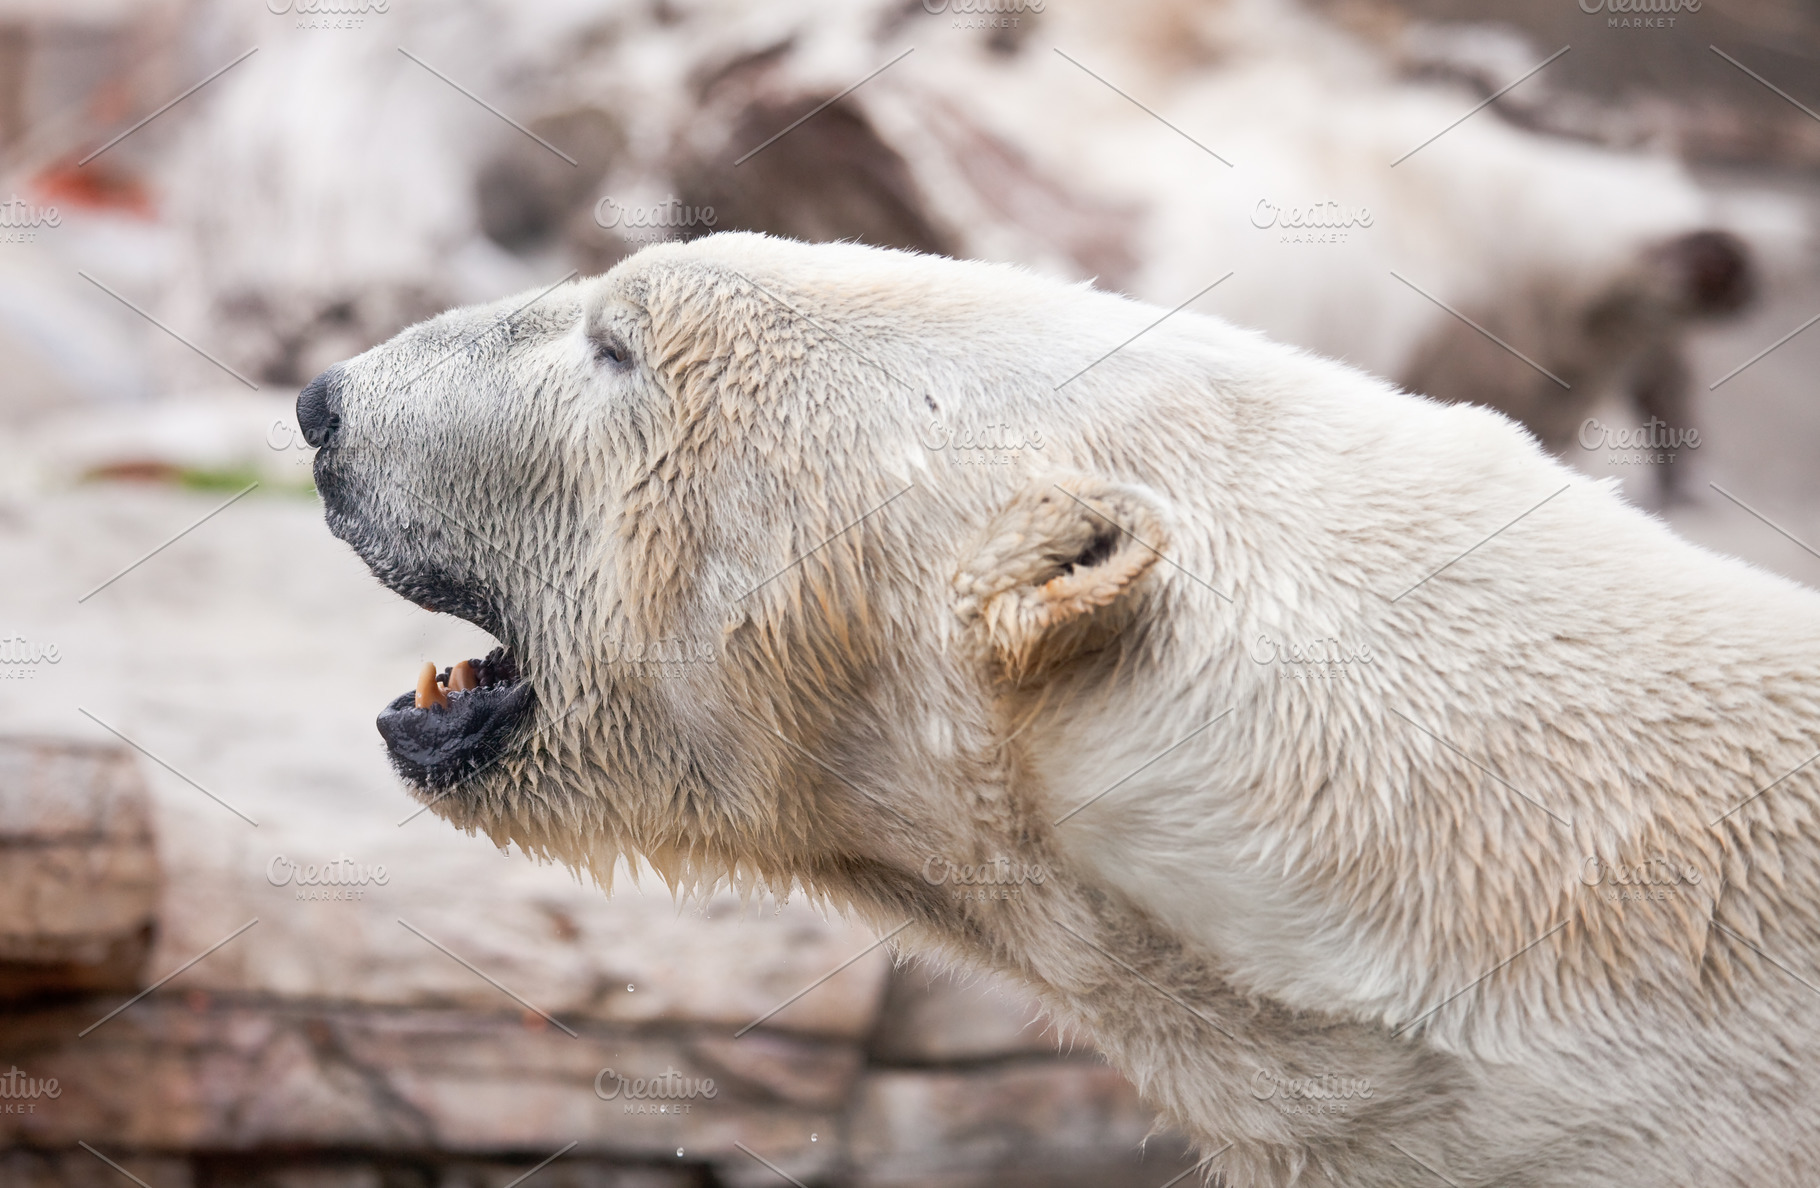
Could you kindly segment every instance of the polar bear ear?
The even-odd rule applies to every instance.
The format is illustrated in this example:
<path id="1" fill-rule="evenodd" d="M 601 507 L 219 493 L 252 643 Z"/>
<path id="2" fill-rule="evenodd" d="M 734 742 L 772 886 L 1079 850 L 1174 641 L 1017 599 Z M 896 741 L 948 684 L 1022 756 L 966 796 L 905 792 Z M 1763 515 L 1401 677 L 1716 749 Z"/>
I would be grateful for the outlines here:
<path id="1" fill-rule="evenodd" d="M 1138 581 L 1156 563 L 1167 543 L 1163 514 L 1152 497 L 1135 489 L 1088 478 L 1041 479 L 1024 488 L 996 515 L 970 558 L 964 562 L 954 581 L 960 618 L 982 632 L 1009 679 L 1017 681 L 1104 646 L 1132 620 L 1139 598 Z"/>

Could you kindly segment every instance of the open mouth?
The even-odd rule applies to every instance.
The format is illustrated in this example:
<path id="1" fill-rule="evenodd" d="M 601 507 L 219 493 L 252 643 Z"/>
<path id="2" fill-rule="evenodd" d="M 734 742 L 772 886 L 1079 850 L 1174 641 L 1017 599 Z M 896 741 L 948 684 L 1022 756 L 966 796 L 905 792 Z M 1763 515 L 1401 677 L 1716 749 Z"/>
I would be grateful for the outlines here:
<path id="1" fill-rule="evenodd" d="M 492 762 L 503 749 L 517 724 L 527 715 L 534 700 L 530 682 L 521 677 L 516 660 L 501 646 L 482 659 L 469 659 L 438 672 L 433 664 L 425 664 L 416 689 L 393 700 L 377 718 L 377 727 L 401 776 L 424 788 L 447 788 Z"/>

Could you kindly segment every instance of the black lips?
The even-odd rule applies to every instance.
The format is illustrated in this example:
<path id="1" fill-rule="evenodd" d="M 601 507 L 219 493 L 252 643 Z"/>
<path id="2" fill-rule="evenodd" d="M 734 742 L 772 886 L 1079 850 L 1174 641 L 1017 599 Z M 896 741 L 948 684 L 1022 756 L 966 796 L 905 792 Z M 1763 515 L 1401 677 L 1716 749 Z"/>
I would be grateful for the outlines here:
<path id="1" fill-rule="evenodd" d="M 516 727 L 530 712 L 535 698 L 530 682 L 517 678 L 516 667 L 500 649 L 485 659 L 469 662 L 484 676 L 481 688 L 447 692 L 448 705 L 417 708 L 415 692 L 403 694 L 388 704 L 375 722 L 397 771 L 408 781 L 425 788 L 445 789 L 489 764 L 508 744 Z"/>

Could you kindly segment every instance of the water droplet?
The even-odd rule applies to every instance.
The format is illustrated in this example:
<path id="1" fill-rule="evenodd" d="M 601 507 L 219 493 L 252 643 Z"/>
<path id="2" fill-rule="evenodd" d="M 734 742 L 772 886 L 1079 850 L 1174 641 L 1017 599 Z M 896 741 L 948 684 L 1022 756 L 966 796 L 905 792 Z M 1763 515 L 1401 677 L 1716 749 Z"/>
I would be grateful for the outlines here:
<path id="1" fill-rule="evenodd" d="M 635 992 L 635 986 L 631 983 L 627 983 L 627 992 Z"/>
<path id="2" fill-rule="evenodd" d="M 678 1158 L 683 1157 L 684 1153 L 684 1148 L 678 1148 L 676 1152 Z"/>
<path id="3" fill-rule="evenodd" d="M 816 1133 L 812 1133 L 809 1140 L 813 1143 L 818 1141 L 818 1137 Z"/>

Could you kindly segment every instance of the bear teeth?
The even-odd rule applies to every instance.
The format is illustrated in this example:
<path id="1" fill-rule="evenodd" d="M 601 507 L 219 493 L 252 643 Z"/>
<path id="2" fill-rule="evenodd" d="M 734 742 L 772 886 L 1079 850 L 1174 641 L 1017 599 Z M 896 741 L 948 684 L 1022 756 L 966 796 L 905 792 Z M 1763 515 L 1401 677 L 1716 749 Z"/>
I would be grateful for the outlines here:
<path id="1" fill-rule="evenodd" d="M 415 701 L 415 708 L 448 707 L 448 698 L 438 680 L 436 666 L 432 663 L 426 662 L 422 669 L 418 678 Z"/>
<path id="2" fill-rule="evenodd" d="M 450 691 L 466 691 L 480 687 L 481 682 L 471 662 L 464 659 L 452 668 L 447 679 L 447 686 Z"/>
<path id="3" fill-rule="evenodd" d="M 433 663 L 426 662 L 419 673 L 414 698 L 415 709 L 439 709 L 449 707 L 452 697 L 480 690 L 509 686 L 518 682 L 518 670 L 503 648 L 497 648 L 484 659 L 467 659 L 439 672 Z"/>

